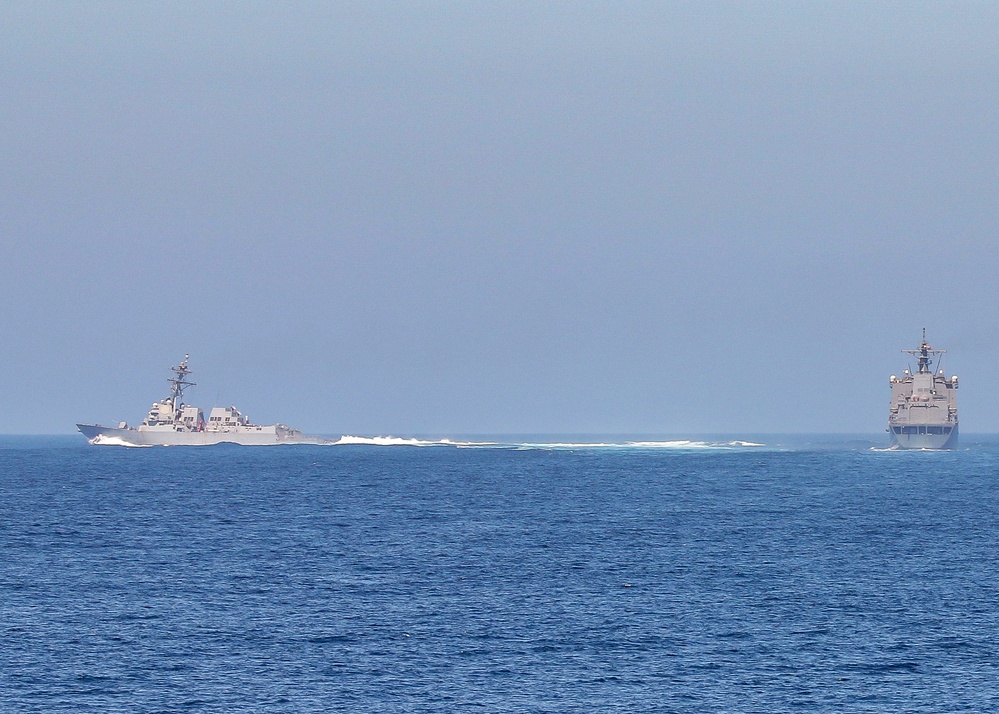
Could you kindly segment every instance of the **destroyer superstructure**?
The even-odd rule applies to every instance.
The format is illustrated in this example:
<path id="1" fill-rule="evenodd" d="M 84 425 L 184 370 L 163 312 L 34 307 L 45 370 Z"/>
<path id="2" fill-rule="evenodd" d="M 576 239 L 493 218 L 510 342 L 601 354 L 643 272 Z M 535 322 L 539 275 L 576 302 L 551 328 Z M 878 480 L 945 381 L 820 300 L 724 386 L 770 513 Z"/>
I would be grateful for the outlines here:
<path id="1" fill-rule="evenodd" d="M 933 358 L 947 351 L 933 348 L 926 342 L 925 327 L 919 349 L 902 351 L 918 358 L 915 373 L 906 368 L 901 377 L 890 376 L 891 398 L 888 425 L 892 446 L 908 449 L 945 449 L 955 447 L 958 437 L 958 414 L 956 400 L 958 385 L 958 376 L 946 377 L 943 370 L 932 372 Z"/>
<path id="2" fill-rule="evenodd" d="M 245 445 L 262 445 L 288 443 L 327 443 L 326 439 L 304 435 L 299 431 L 283 424 L 255 425 L 234 407 L 212 407 L 207 421 L 201 408 L 183 403 L 184 390 L 196 384 L 189 379 L 191 372 L 188 366 L 189 355 L 185 355 L 184 361 L 170 369 L 175 374 L 168 379 L 171 389 L 168 397 L 154 403 L 139 426 L 130 428 L 124 421 L 113 427 L 94 424 L 77 424 L 78 429 L 93 444 L 118 444 L 139 446 L 156 445 L 209 445 L 221 443 L 231 443 Z"/>

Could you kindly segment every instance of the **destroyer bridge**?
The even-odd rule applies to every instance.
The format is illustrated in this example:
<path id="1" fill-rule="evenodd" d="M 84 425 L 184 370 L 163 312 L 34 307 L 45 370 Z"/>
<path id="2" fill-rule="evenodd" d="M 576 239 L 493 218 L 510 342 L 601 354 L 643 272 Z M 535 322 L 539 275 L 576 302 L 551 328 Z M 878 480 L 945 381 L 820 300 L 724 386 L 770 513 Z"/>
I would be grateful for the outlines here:
<path id="1" fill-rule="evenodd" d="M 902 377 L 890 376 L 891 397 L 888 424 L 888 429 L 893 446 L 908 449 L 941 449 L 952 448 L 956 445 L 958 436 L 958 414 L 956 400 L 958 377 L 954 375 L 948 379 L 941 368 L 934 374 L 932 367 L 934 358 L 947 350 L 933 349 L 926 343 L 925 328 L 919 349 L 901 351 L 917 358 L 916 372 L 905 369 Z"/>

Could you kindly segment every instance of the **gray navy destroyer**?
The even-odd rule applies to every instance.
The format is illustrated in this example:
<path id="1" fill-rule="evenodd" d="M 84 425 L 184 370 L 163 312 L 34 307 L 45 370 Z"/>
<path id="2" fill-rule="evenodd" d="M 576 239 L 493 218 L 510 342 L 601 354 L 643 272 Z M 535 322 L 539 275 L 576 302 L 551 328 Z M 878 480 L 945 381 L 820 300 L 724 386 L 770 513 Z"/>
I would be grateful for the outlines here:
<path id="1" fill-rule="evenodd" d="M 188 379 L 192 372 L 188 367 L 189 354 L 180 365 L 170 368 L 175 375 L 167 380 L 171 386 L 169 397 L 153 403 L 147 417 L 136 427 L 130 427 L 124 421 L 114 427 L 91 424 L 77 424 L 78 429 L 93 444 L 137 446 L 170 445 L 207 445 L 230 443 L 243 445 L 302 444 L 324 444 L 330 441 L 319 437 L 304 435 L 298 430 L 282 424 L 256 425 L 233 406 L 211 408 L 207 421 L 201 408 L 183 403 L 183 390 L 196 384 Z"/>
<path id="2" fill-rule="evenodd" d="M 893 446 L 905 449 L 948 449 L 956 446 L 958 435 L 958 413 L 956 401 L 958 376 L 947 378 L 941 368 L 936 374 L 932 370 L 933 358 L 947 350 L 932 349 L 926 341 L 924 327 L 922 343 L 917 350 L 903 350 L 903 352 L 917 357 L 917 367 L 913 374 L 907 368 L 901 377 L 890 376 L 891 399 L 888 423 L 888 430 Z"/>

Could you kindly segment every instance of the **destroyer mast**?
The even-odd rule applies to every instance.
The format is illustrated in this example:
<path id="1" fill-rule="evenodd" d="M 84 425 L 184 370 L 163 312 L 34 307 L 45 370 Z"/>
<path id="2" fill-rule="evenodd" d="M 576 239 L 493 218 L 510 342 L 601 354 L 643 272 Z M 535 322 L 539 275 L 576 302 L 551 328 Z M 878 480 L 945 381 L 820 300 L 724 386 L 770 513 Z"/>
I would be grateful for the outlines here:
<path id="1" fill-rule="evenodd" d="M 177 375 L 166 380 L 171 384 L 171 390 L 169 398 L 171 409 L 175 419 L 179 420 L 181 409 L 183 405 L 182 400 L 184 390 L 188 387 L 195 386 L 197 384 L 187 378 L 192 372 L 188 367 L 189 354 L 185 354 L 184 360 L 179 365 L 169 368 Z"/>

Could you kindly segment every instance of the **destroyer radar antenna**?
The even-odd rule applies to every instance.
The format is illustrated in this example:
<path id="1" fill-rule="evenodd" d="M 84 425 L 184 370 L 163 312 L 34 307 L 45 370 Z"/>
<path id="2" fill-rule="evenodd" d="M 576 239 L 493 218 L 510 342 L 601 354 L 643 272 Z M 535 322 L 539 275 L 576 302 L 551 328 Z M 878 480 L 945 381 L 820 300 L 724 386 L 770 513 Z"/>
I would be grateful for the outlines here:
<path id="1" fill-rule="evenodd" d="M 171 367 L 171 371 L 177 376 L 167 379 L 171 386 L 170 400 L 172 410 L 176 413 L 179 407 L 185 388 L 197 385 L 187 377 L 192 373 L 188 366 L 189 354 L 185 354 L 184 360 L 177 366 Z"/>

